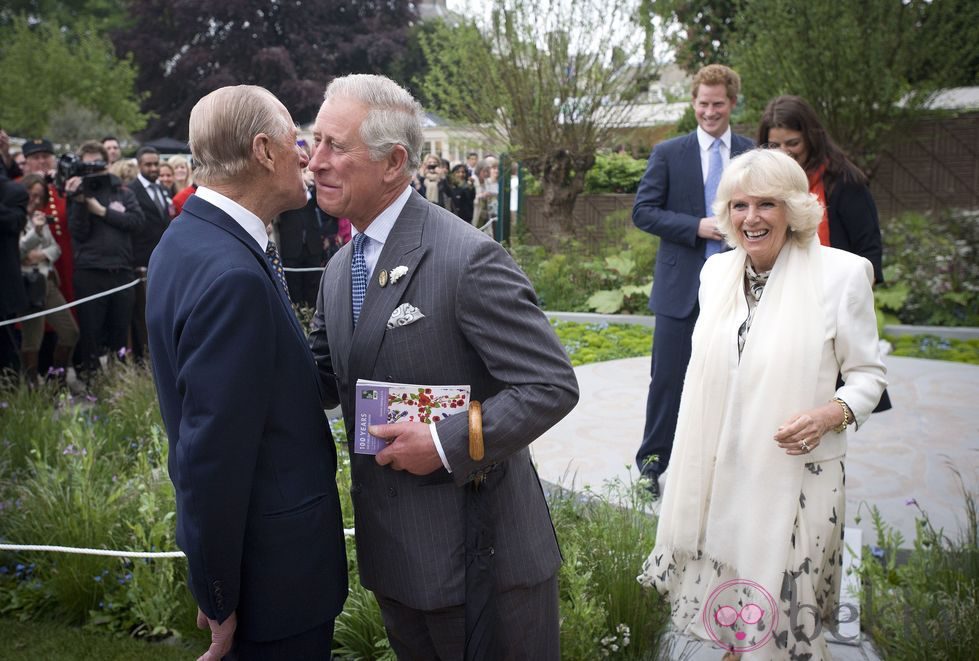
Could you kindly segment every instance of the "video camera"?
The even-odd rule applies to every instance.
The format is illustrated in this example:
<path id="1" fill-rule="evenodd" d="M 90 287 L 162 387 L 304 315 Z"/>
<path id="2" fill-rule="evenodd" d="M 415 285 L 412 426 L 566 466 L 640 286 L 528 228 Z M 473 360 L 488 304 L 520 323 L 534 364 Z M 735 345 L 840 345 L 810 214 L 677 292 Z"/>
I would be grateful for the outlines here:
<path id="1" fill-rule="evenodd" d="M 58 160 L 55 178 L 55 185 L 59 193 L 64 196 L 66 182 L 73 177 L 82 177 L 82 182 L 76 194 L 92 196 L 101 191 L 111 187 L 111 175 L 106 171 L 107 165 L 104 161 L 85 162 L 78 156 L 71 153 L 65 153 Z"/>

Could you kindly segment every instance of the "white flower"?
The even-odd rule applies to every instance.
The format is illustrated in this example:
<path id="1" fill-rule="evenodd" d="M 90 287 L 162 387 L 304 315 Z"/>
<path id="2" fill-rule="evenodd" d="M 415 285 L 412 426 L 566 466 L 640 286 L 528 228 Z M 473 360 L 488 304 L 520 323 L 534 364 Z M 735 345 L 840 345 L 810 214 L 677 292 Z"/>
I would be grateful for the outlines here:
<path id="1" fill-rule="evenodd" d="M 408 273 L 408 268 L 402 265 L 396 267 L 390 271 L 390 277 L 389 279 L 391 284 L 395 283 L 403 276 Z"/>

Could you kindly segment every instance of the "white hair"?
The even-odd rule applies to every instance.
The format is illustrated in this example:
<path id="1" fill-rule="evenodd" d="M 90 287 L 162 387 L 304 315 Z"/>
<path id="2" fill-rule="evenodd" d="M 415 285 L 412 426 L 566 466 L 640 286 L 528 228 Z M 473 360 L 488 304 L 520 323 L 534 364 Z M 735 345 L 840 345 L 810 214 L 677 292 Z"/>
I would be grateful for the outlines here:
<path id="1" fill-rule="evenodd" d="M 371 160 L 377 161 L 387 157 L 395 146 L 400 145 L 406 150 L 408 157 L 403 173 L 410 177 L 420 166 L 423 141 L 422 124 L 422 108 L 409 92 L 389 78 L 383 76 L 366 74 L 355 74 L 336 78 L 327 86 L 324 96 L 325 101 L 337 98 L 350 98 L 367 106 L 368 112 L 360 127 L 360 136 L 368 148 Z"/>
<path id="2" fill-rule="evenodd" d="M 221 182 L 238 176 L 248 168 L 252 158 L 252 143 L 255 136 L 263 132 L 273 139 L 284 139 L 289 133 L 291 127 L 282 105 L 272 93 L 262 87 L 249 85 L 221 87 L 200 99 L 191 111 L 189 123 L 189 142 L 195 166 L 194 177 L 203 184 Z"/>

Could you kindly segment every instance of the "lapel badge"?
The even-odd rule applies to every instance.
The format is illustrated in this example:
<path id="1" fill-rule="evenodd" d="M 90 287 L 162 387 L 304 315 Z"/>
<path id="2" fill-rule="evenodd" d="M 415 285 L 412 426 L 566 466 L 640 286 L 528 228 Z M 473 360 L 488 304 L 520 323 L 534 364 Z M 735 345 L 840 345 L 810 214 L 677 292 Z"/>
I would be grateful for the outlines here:
<path id="1" fill-rule="evenodd" d="M 382 269 L 378 276 L 378 283 L 382 289 L 387 286 L 389 277 L 387 270 Z"/>

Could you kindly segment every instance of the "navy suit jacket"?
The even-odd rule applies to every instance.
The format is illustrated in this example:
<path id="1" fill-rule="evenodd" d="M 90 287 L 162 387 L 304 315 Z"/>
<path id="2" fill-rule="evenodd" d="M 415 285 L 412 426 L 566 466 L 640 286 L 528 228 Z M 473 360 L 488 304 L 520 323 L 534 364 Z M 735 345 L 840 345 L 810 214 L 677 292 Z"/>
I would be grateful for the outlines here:
<path id="1" fill-rule="evenodd" d="M 637 227 L 660 237 L 661 241 L 656 260 L 653 286 L 648 307 L 652 312 L 680 319 L 688 317 L 696 305 L 700 279 L 699 275 L 705 261 L 705 240 L 697 236 L 700 219 L 708 216 L 704 201 L 704 184 L 697 133 L 693 132 L 661 143 L 652 150 L 647 169 L 639 185 L 633 211 L 633 222 Z M 751 139 L 731 133 L 731 157 L 753 148 Z"/>
<path id="2" fill-rule="evenodd" d="M 336 479 L 336 451 L 322 407 L 316 366 L 288 299 L 255 240 L 232 217 L 198 197 L 191 196 L 154 251 L 149 264 L 147 307 L 150 350 L 161 410 L 169 441 L 169 469 L 177 500 L 177 542 L 188 558 L 191 591 L 207 617 L 221 621 L 237 610 L 239 637 L 260 641 L 282 639 L 323 624 L 339 614 L 347 593 L 346 560 Z"/>

